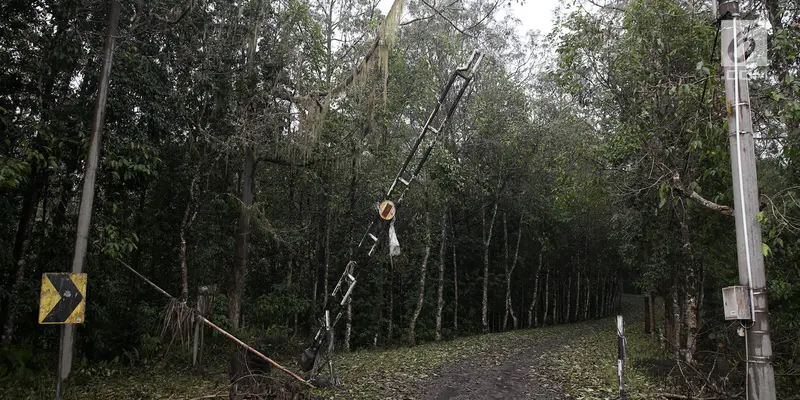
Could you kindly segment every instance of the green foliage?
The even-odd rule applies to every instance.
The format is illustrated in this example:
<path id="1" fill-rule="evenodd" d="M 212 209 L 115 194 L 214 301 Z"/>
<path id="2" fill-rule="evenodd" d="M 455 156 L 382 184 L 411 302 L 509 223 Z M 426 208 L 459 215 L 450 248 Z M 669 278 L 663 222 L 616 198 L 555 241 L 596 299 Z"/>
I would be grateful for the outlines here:
<path id="1" fill-rule="evenodd" d="M 496 207 L 507 218 L 509 236 L 522 231 L 519 259 L 510 287 L 513 309 L 523 323 L 534 299 L 533 317 L 542 319 L 546 298 L 560 315 L 588 303 L 583 290 L 621 281 L 627 290 L 688 293 L 693 287 L 682 279 L 693 270 L 706 301 L 701 326 L 716 335 L 698 339 L 702 351 L 726 332 L 713 317 L 720 287 L 737 281 L 733 219 L 708 211 L 685 196 L 687 190 L 721 205 L 733 205 L 725 104 L 716 60 L 709 61 L 715 29 L 700 11 L 676 0 L 635 0 L 622 11 L 565 4 L 549 37 L 515 35 L 516 21 L 472 0 L 445 7 L 447 20 L 414 2 L 389 59 L 387 99 L 383 99 L 383 78 L 377 69 L 365 71 L 339 96 L 327 103 L 320 95 L 345 80 L 374 45 L 375 31 L 383 19 L 368 1 L 197 2 L 178 23 L 166 24 L 182 6 L 159 0 L 123 7 L 109 90 L 85 271 L 90 277 L 86 323 L 79 330 L 77 349 L 83 383 L 111 382 L 105 397 L 155 398 L 184 384 L 213 392 L 217 382 L 196 377 L 173 381 L 129 373 L 142 366 L 185 367 L 187 350 L 160 338 L 165 299 L 116 263 L 121 258 L 174 296 L 186 285 L 189 305 L 194 305 L 201 285 L 219 289 L 207 317 L 273 353 L 294 355 L 313 334 L 326 290 L 330 291 L 416 137 L 450 72 L 476 47 L 492 50 L 396 215 L 403 255 L 390 260 L 383 244 L 372 263 L 358 266 L 349 347 L 391 346 L 403 341 L 417 302 L 426 228 L 433 236 L 417 336 L 422 343 L 433 340 L 437 309 L 438 265 L 444 265 L 442 331 L 445 339 L 482 330 L 483 252 L 489 255 L 487 308 L 492 331 L 502 330 L 505 313 L 505 244 L 500 216 L 487 245 L 482 211 Z M 69 269 L 101 61 L 107 3 L 45 0 L 36 3 L 0 2 L 0 236 L 0 324 L 13 323 L 14 335 L 0 353 L 2 386 L 16 378 L 35 383 L 35 373 L 51 372 L 58 331 L 35 324 L 40 273 Z M 757 142 L 763 240 L 779 370 L 791 377 L 798 367 L 797 326 L 800 315 L 800 207 L 797 203 L 800 89 L 796 9 L 781 1 L 764 3 L 773 25 L 769 40 L 770 64 L 749 81 L 760 138 Z M 356 370 L 359 357 L 372 368 L 419 355 L 419 370 L 437 367 L 448 350 L 466 357 L 485 347 L 468 339 L 436 348 L 431 345 L 346 358 L 345 374 Z M 255 157 L 247 243 L 239 231 L 245 155 L 250 149 Z M 241 321 L 233 319 L 234 267 L 245 262 Z M 440 256 L 439 219 L 444 214 L 448 225 L 443 260 Z M 227 351 L 225 338 L 211 333 L 210 350 Z M 590 299 L 588 318 L 602 317 L 597 300 Z M 580 374 L 603 387 L 607 376 Z M 453 26 L 471 26 L 467 37 Z M 342 339 L 346 315 L 335 332 Z M 425 213 L 438 222 L 426 227 Z M 580 349 L 602 338 L 581 341 Z M 414 366 L 403 372 L 416 377 Z"/>

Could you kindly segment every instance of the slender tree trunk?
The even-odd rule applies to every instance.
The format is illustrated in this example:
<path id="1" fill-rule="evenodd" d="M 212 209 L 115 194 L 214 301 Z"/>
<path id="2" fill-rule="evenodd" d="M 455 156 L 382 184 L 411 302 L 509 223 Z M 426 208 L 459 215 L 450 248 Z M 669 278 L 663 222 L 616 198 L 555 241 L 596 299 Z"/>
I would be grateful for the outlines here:
<path id="1" fill-rule="evenodd" d="M 419 288 L 417 304 L 410 323 L 408 335 L 409 344 L 414 345 L 415 343 L 415 329 L 417 320 L 421 312 L 424 303 L 425 287 L 425 281 L 427 273 L 427 265 L 430 253 L 431 247 L 430 220 L 429 213 L 426 212 L 426 234 L 425 238 L 426 244 L 424 255 L 420 268 Z"/>
<path id="2" fill-rule="evenodd" d="M 180 244 L 179 253 L 179 261 L 181 272 L 181 300 L 185 303 L 188 299 L 188 267 L 186 257 L 187 250 L 186 239 L 186 231 L 185 227 L 182 227 L 179 233 Z M 187 210 L 188 213 L 188 207 Z"/>
<path id="3" fill-rule="evenodd" d="M 286 282 L 289 293 L 294 293 L 293 283 L 294 261 L 293 255 L 290 250 L 289 258 L 287 265 L 287 273 Z M 293 319 L 296 323 L 296 313 L 293 313 Z M 296 335 L 296 325 L 294 332 Z"/>
<path id="4" fill-rule="evenodd" d="M 329 208 L 327 217 L 328 221 L 325 228 L 325 251 L 323 281 L 323 309 L 327 308 L 328 298 L 329 283 L 330 261 L 330 241 L 331 223 L 330 218 L 331 212 Z"/>
<path id="5" fill-rule="evenodd" d="M 230 276 L 228 292 L 228 317 L 234 330 L 238 329 L 241 317 L 241 303 L 245 287 L 245 278 L 247 266 L 248 248 L 248 238 L 250 230 L 250 209 L 253 203 L 253 193 L 255 158 L 253 148 L 249 146 L 246 153 L 242 177 L 242 183 L 240 201 L 240 210 L 235 239 L 235 253 L 233 267 Z"/>
<path id="6" fill-rule="evenodd" d="M 2 343 L 6 344 L 11 343 L 14 333 L 16 312 L 13 306 L 19 295 L 19 291 L 23 284 L 27 267 L 25 255 L 30 242 L 29 227 L 35 215 L 39 200 L 39 185 L 40 179 L 36 177 L 36 169 L 34 168 L 31 174 L 31 181 L 24 197 L 13 250 L 12 255 L 13 264 L 16 268 L 15 272 L 5 286 L 9 291 L 8 295 L 3 297 L 1 312 L 3 316 L 2 323 L 3 321 Z"/>
<path id="7" fill-rule="evenodd" d="M 323 205 L 323 209 L 320 214 L 317 222 L 316 243 L 313 262 L 316 264 L 312 271 L 313 283 L 312 307 L 317 307 L 318 286 L 320 281 L 320 272 L 324 275 L 326 270 L 327 252 L 326 244 L 327 225 L 329 222 L 329 216 L 330 212 L 327 198 L 325 194 L 330 190 L 325 189 L 319 198 Z M 327 299 L 327 288 L 324 287 L 325 291 L 323 297 Z M 319 173 L 324 174 L 324 170 Z M 322 285 L 325 286 L 325 281 Z"/>
<path id="8" fill-rule="evenodd" d="M 543 263 L 543 253 L 544 252 L 540 251 L 538 259 L 538 266 L 534 278 L 534 291 L 532 300 L 528 309 L 528 327 L 531 328 L 533 327 L 535 322 L 534 317 L 537 317 L 538 313 L 536 309 L 539 293 L 539 278 Z"/>
<path id="9" fill-rule="evenodd" d="M 550 271 L 549 266 L 546 272 L 545 281 L 544 304 L 544 314 L 542 322 L 542 327 L 546 326 L 547 322 L 549 302 L 549 279 Z"/>
<path id="10" fill-rule="evenodd" d="M 579 269 L 577 274 L 576 291 L 576 298 L 573 319 L 575 322 L 579 321 L 579 313 L 581 302 L 580 304 L 581 295 L 580 297 L 581 291 L 581 270 Z"/>
<path id="11" fill-rule="evenodd" d="M 674 283 L 671 291 L 672 315 L 672 336 L 669 338 L 674 350 L 675 358 L 679 360 L 681 343 L 681 323 L 682 319 L 681 317 L 680 300 L 679 302 L 680 295 L 677 283 Z"/>
<path id="12" fill-rule="evenodd" d="M 566 288 L 565 304 L 566 310 L 565 308 L 564 318 L 562 318 L 562 322 L 568 323 L 570 322 L 571 312 L 570 314 L 571 302 L 571 289 L 572 275 L 569 276 Z"/>
<path id="13" fill-rule="evenodd" d="M 190 226 L 194 220 L 197 214 L 196 207 L 194 207 L 194 186 L 197 180 L 197 175 L 195 175 L 190 183 L 189 193 L 189 197 L 182 221 L 179 233 L 180 246 L 179 251 L 179 259 L 181 274 L 181 299 L 183 302 L 187 302 L 189 293 L 188 284 L 188 275 L 186 234 Z"/>
<path id="14" fill-rule="evenodd" d="M 598 282 L 599 284 L 599 289 L 596 293 L 595 310 L 595 318 L 600 318 L 604 316 L 603 305 L 604 301 L 603 300 L 605 293 L 606 287 L 605 286 L 606 277 L 602 276 Z"/>
<path id="15" fill-rule="evenodd" d="M 230 276 L 228 292 L 228 316 L 234 330 L 238 329 L 241 317 L 241 303 L 244 295 L 248 253 L 248 238 L 250 231 L 250 210 L 253 203 L 255 158 L 253 145 L 247 145 L 243 170 L 240 203 L 240 209 L 235 240 L 235 250 L 233 270 Z M 255 54 L 259 28 L 260 15 L 263 7 L 263 1 L 259 0 L 255 17 L 253 21 L 252 36 L 248 42 L 247 55 L 245 63 L 248 77 L 252 72 L 253 62 Z M 241 111 L 245 108 L 244 99 L 241 99 L 239 106 Z"/>
<path id="16" fill-rule="evenodd" d="M 656 297 L 653 292 L 649 292 L 649 301 L 648 316 L 650 323 L 651 331 L 650 329 L 651 343 L 655 343 L 656 336 L 655 305 Z"/>
<path id="17" fill-rule="evenodd" d="M 613 285 L 613 278 L 607 277 L 604 281 L 603 288 L 604 292 L 603 293 L 603 297 L 601 298 L 602 306 L 602 316 L 604 317 L 609 315 L 609 303 L 610 293 L 612 289 Z"/>
<path id="18" fill-rule="evenodd" d="M 393 323 L 394 301 L 394 273 L 393 260 L 390 254 L 390 270 L 389 293 L 389 303 L 388 324 L 388 328 L 387 337 L 389 341 L 393 341 Z"/>
<path id="19" fill-rule="evenodd" d="M 511 278 L 517 262 L 519 252 L 519 248 L 522 230 L 522 218 L 520 218 L 518 234 L 513 262 L 509 269 L 508 258 L 509 258 L 508 249 L 508 235 L 506 214 L 503 212 L 504 244 L 505 256 L 504 261 L 506 285 L 505 308 L 502 325 L 502 329 L 504 332 L 507 328 L 508 317 L 511 316 L 513 324 L 513 328 L 517 329 L 517 319 L 514 313 L 511 296 Z"/>
<path id="20" fill-rule="evenodd" d="M 686 270 L 685 291 L 683 310 L 683 322 L 686 329 L 686 338 L 684 354 L 684 358 L 687 363 L 693 363 L 696 350 L 696 346 L 699 317 L 698 308 L 699 304 L 698 295 L 698 284 L 699 278 L 696 271 L 695 259 L 693 254 L 689 230 L 686 213 L 684 209 L 683 221 L 681 221 L 681 231 Z"/>
<path id="21" fill-rule="evenodd" d="M 504 256 L 503 263 L 506 281 L 506 294 L 504 306 L 504 312 L 502 320 L 502 331 L 506 331 L 509 311 L 510 280 L 509 271 L 509 261 L 508 240 L 507 217 L 505 212 L 503 212 L 503 242 Z"/>
<path id="22" fill-rule="evenodd" d="M 554 283 L 554 288 L 553 286 L 554 291 L 553 296 L 553 306 L 552 311 L 553 325 L 557 325 L 559 323 L 558 316 L 559 318 L 558 308 L 559 290 L 559 286 L 555 281 Z"/>
<path id="23" fill-rule="evenodd" d="M 351 338 L 352 330 L 352 319 L 353 314 L 352 309 L 352 295 L 347 302 L 346 313 L 346 317 L 345 334 L 343 346 L 345 352 L 350 352 L 351 348 L 350 342 Z"/>
<path id="24" fill-rule="evenodd" d="M 514 271 L 517 264 L 522 232 L 522 215 L 520 218 L 518 225 L 518 235 L 515 248 L 515 252 L 511 268 L 506 273 L 506 302 L 507 314 L 511 316 L 513 323 L 513 329 L 517 329 L 518 325 L 518 320 L 513 308 L 511 294 L 511 280 Z"/>
<path id="25" fill-rule="evenodd" d="M 488 286 L 489 264 L 489 248 L 491 243 L 492 231 L 497 211 L 498 205 L 496 202 L 493 207 L 492 216 L 487 229 L 485 213 L 485 207 L 482 208 L 482 213 L 484 245 L 484 263 L 483 280 L 482 303 L 482 329 L 484 333 L 489 333 L 489 325 L 487 317 L 488 307 Z"/>
<path id="26" fill-rule="evenodd" d="M 444 305 L 443 291 L 444 287 L 444 276 L 446 256 L 447 222 L 447 210 L 445 210 L 442 215 L 441 223 L 442 227 L 441 240 L 439 254 L 439 269 L 437 295 L 438 295 L 437 306 L 435 338 L 436 342 L 441 340 L 442 318 L 442 312 Z"/>
<path id="27" fill-rule="evenodd" d="M 451 235 L 452 239 L 451 243 L 453 258 L 453 285 L 454 293 L 453 316 L 453 335 L 455 338 L 458 334 L 458 266 L 456 249 L 455 232 L 455 224 L 452 215 L 452 210 L 451 213 Z"/>
<path id="28" fill-rule="evenodd" d="M 591 307 L 592 299 L 592 281 L 587 272 L 586 277 L 586 303 L 583 307 L 583 317 L 584 321 L 589 319 L 589 307 Z"/>

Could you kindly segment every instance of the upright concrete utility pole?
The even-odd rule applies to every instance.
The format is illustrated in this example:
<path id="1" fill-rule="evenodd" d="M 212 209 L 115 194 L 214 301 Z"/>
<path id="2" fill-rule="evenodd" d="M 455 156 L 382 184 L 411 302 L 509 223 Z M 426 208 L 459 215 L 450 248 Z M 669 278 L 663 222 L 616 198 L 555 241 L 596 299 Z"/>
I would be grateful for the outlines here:
<path id="1" fill-rule="evenodd" d="M 759 201 L 752 125 L 745 53 L 748 46 L 741 45 L 745 30 L 741 19 L 738 0 L 719 0 L 719 14 L 722 20 L 721 38 L 724 80 L 728 114 L 728 122 L 734 192 L 734 208 L 740 283 L 748 288 L 751 306 L 751 321 L 746 321 L 747 371 L 747 386 L 748 398 L 752 400 L 776 400 L 773 366 L 771 362 L 772 352 L 769 329 L 767 296 L 766 291 L 764 261 L 761 249 L 762 237 L 757 215 L 759 211 Z"/>

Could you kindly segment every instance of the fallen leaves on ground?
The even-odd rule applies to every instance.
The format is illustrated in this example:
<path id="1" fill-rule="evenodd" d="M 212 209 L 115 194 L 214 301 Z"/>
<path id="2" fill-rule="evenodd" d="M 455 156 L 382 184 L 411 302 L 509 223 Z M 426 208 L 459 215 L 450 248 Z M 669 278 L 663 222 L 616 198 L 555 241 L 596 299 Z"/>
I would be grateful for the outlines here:
<path id="1" fill-rule="evenodd" d="M 552 359 L 553 368 L 563 377 L 566 389 L 578 400 L 589 399 L 612 399 L 619 398 L 617 363 L 618 346 L 615 316 L 596 321 L 588 328 L 592 330 L 558 352 Z M 625 296 L 623 307 L 627 353 L 623 371 L 623 382 L 625 395 L 631 400 L 642 399 L 652 399 L 656 393 L 665 391 L 660 379 L 649 374 L 642 366 L 647 361 L 669 359 L 669 355 L 656 344 L 651 343 L 649 335 L 645 335 L 642 330 L 644 318 L 639 302 L 633 296 Z"/>

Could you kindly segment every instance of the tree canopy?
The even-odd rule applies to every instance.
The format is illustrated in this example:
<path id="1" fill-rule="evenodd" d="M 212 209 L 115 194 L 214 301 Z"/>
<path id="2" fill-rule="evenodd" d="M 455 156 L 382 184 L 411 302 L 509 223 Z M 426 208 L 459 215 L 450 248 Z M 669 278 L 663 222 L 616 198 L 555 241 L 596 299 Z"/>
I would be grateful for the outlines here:
<path id="1" fill-rule="evenodd" d="M 170 343 L 160 339 L 165 300 L 118 264 L 120 259 L 183 301 L 195 305 L 201 285 L 219 287 L 208 319 L 249 339 L 268 340 L 271 352 L 295 352 L 314 332 L 319 311 L 418 134 L 450 72 L 477 49 L 488 55 L 448 127 L 397 214 L 395 226 L 403 252 L 392 258 L 384 243 L 370 263 L 358 268 L 358 284 L 337 335 L 344 350 L 446 339 L 467 334 L 571 322 L 610 315 L 622 291 L 664 298 L 662 341 L 678 362 L 709 366 L 708 348 L 737 361 L 744 346 L 722 316 L 721 288 L 737 283 L 732 181 L 716 24 L 706 3 L 678 0 L 631 0 L 612 3 L 573 1 L 560 5 L 553 32 L 519 34 L 519 22 L 499 1 L 409 2 L 387 21 L 374 0 L 189 0 L 179 3 L 155 0 L 123 3 L 112 68 L 85 272 L 89 275 L 86 322 L 78 327 L 76 350 L 82 362 L 110 361 L 124 352 L 135 366 L 166 351 Z M 109 2 L 96 0 L 0 2 L 0 304 L 2 379 L 19 379 L 53 360 L 58 330 L 36 324 L 41 273 L 68 271 L 72 256 L 93 108 L 96 101 Z M 800 10 L 789 0 L 744 1 L 741 8 L 768 25 L 768 66 L 752 70 L 750 80 L 761 205 L 760 210 L 776 366 L 782 387 L 796 386 L 800 363 L 800 176 L 795 168 L 800 160 Z"/>

